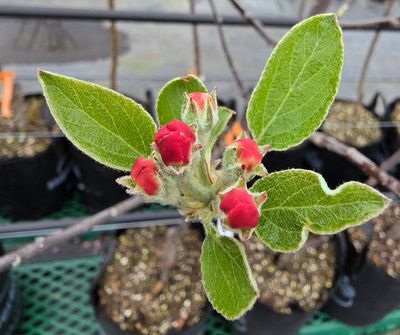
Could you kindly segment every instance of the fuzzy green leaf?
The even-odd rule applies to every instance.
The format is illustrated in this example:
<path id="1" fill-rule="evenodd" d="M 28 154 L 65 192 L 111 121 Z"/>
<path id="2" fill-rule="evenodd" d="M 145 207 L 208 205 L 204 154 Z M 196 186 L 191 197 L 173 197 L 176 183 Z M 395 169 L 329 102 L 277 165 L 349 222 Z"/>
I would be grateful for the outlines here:
<path id="1" fill-rule="evenodd" d="M 219 107 L 218 110 L 218 121 L 217 123 L 212 130 L 208 143 L 205 149 L 206 155 L 206 157 L 210 157 L 212 149 L 220 136 L 222 134 L 234 112 L 228 108 L 224 107 Z"/>
<path id="2" fill-rule="evenodd" d="M 215 310 L 222 314 L 225 318 L 232 320 L 238 318 L 252 307 L 257 297 L 258 291 L 245 255 L 244 249 L 242 244 L 236 240 L 223 236 L 212 235 L 208 234 L 203 244 L 201 259 L 201 267 L 204 287 L 209 300 L 213 306 Z"/>
<path id="3" fill-rule="evenodd" d="M 333 234 L 352 226 L 358 225 L 374 217 L 383 211 L 389 200 L 377 191 L 366 185 L 356 182 L 348 182 L 333 190 L 329 189 L 324 179 L 318 174 L 311 171 L 294 169 L 273 173 L 256 182 L 251 190 L 255 192 L 267 192 L 268 198 L 262 207 L 260 221 L 256 231 L 260 239 L 273 250 L 285 252 L 290 252 L 298 250 L 306 240 L 309 231 L 318 234 Z"/>
<path id="4" fill-rule="evenodd" d="M 189 76 L 176 78 L 167 83 L 161 90 L 157 100 L 156 107 L 157 114 L 159 123 L 161 126 L 166 124 L 176 119 L 181 119 L 181 113 L 185 97 L 185 93 L 198 92 L 207 92 L 207 89 L 203 83 L 196 77 L 192 75 L 187 75 Z"/>
<path id="5" fill-rule="evenodd" d="M 278 44 L 268 61 L 259 81 L 253 92 L 248 106 L 247 117 L 249 129 L 259 145 L 272 145 L 272 150 L 285 150 L 302 142 L 321 125 L 327 114 L 338 88 L 343 60 L 343 52 L 342 33 L 334 14 L 325 14 L 312 17 L 301 22 L 291 29 Z"/>
<path id="6" fill-rule="evenodd" d="M 44 94 L 53 116 L 61 129 L 72 143 L 89 156 L 103 164 L 116 169 L 129 171 L 138 156 L 148 156 L 151 152 L 151 144 L 156 131 L 155 123 L 141 105 L 126 97 L 109 89 L 90 83 L 40 70 L 39 75 L 40 82 L 43 88 Z"/>

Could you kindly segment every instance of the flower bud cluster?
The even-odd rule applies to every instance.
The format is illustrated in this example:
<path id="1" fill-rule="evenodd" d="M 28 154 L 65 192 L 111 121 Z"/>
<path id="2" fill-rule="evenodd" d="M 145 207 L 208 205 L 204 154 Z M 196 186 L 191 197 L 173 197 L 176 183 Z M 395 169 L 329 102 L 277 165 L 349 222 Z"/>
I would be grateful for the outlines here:
<path id="1" fill-rule="evenodd" d="M 258 146 L 255 141 L 243 135 L 226 148 L 223 160 L 222 168 L 218 169 L 218 162 L 212 163 L 204 152 L 211 134 L 218 122 L 218 109 L 215 91 L 211 93 L 195 92 L 187 95 L 182 112 L 182 120 L 174 120 L 164 126 L 160 127 L 154 138 L 153 149 L 151 156 L 137 158 L 133 165 L 130 177 L 122 177 L 119 182 L 128 188 L 128 193 L 140 193 L 149 201 L 174 206 L 189 218 L 213 218 L 220 219 L 224 226 L 237 233 L 242 240 L 248 239 L 260 220 L 260 208 L 267 198 L 266 193 L 251 193 L 246 187 L 246 182 L 256 175 L 265 175 L 266 171 L 261 163 L 263 155 L 268 148 Z"/>

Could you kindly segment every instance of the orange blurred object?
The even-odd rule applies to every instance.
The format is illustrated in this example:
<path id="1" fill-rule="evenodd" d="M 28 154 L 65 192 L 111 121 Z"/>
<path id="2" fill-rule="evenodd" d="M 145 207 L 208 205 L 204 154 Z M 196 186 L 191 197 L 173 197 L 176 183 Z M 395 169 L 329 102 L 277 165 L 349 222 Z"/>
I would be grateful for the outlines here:
<path id="1" fill-rule="evenodd" d="M 3 85 L 3 89 L 1 103 L 1 116 L 7 118 L 11 118 L 12 114 L 11 106 L 12 104 L 13 95 L 14 87 L 15 73 L 12 71 L 4 71 L 0 72 L 0 81 Z"/>
<path id="2" fill-rule="evenodd" d="M 227 133 L 224 138 L 225 142 L 226 145 L 228 146 L 233 143 L 235 139 L 239 137 L 244 131 L 239 121 L 235 121 L 231 128 Z"/>

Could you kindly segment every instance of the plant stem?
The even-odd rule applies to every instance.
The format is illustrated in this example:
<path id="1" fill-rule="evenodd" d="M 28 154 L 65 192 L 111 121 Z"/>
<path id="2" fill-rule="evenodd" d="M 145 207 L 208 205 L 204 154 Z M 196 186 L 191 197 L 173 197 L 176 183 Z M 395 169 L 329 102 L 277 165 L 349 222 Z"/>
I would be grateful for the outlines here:
<path id="1" fill-rule="evenodd" d="M 195 72 L 195 73 L 198 77 L 202 74 L 201 63 L 200 51 L 200 47 L 198 31 L 198 26 L 195 22 L 192 26 L 193 43 L 194 49 Z M 190 11 L 191 15 L 196 13 L 195 2 L 197 0 L 189 0 L 190 4 Z"/>
<path id="2" fill-rule="evenodd" d="M 317 146 L 328 150 L 346 158 L 359 168 L 363 172 L 368 176 L 376 178 L 380 183 L 399 197 L 400 197 L 400 181 L 381 169 L 372 161 L 356 149 L 345 144 L 330 136 L 326 135 L 321 132 L 316 132 L 309 137 L 310 141 Z"/>
<path id="3" fill-rule="evenodd" d="M 246 90 L 235 66 L 232 58 L 229 51 L 222 26 L 223 22 L 222 17 L 218 15 L 217 10 L 215 4 L 213 0 L 209 0 L 209 2 L 214 20 L 217 26 L 218 31 L 221 44 L 223 49 L 224 55 L 229 66 L 230 70 L 239 89 L 244 100 L 247 101 L 248 95 Z"/>
<path id="4" fill-rule="evenodd" d="M 94 215 L 88 217 L 76 223 L 65 229 L 45 238 L 41 237 L 36 239 L 35 242 L 28 244 L 9 253 L 1 257 L 0 258 L 0 273 L 8 269 L 12 266 L 18 266 L 23 262 L 28 260 L 48 249 L 52 247 L 68 241 L 73 238 L 81 235 L 91 230 L 96 225 L 102 224 L 128 211 L 142 206 L 144 202 L 140 195 L 123 201 Z"/>
<path id="5" fill-rule="evenodd" d="M 118 59 L 118 33 L 116 27 L 116 22 L 111 20 L 110 27 L 111 50 L 111 59 L 110 82 L 110 88 L 114 90 L 118 89 L 117 88 L 117 81 Z M 108 0 L 108 5 L 110 10 L 114 10 L 115 9 L 115 5 L 114 0 Z"/>
<path id="6" fill-rule="evenodd" d="M 254 17 L 240 4 L 239 0 L 229 0 L 232 4 L 238 11 L 246 22 L 253 26 L 256 31 L 263 39 L 265 41 L 267 45 L 274 47 L 277 43 L 277 42 L 270 37 L 265 33 L 263 25 L 260 20 L 259 20 Z"/>
<path id="7" fill-rule="evenodd" d="M 218 235 L 215 227 L 212 221 L 212 218 L 205 218 L 201 220 L 205 230 L 206 234 L 216 238 Z"/>
<path id="8" fill-rule="evenodd" d="M 375 50 L 376 45 L 378 41 L 380 34 L 380 29 L 378 28 L 375 32 L 371 42 L 368 49 L 366 58 L 363 65 L 361 72 L 357 90 L 358 92 L 358 96 L 357 100 L 361 105 L 364 95 L 364 89 L 365 81 L 368 70 L 368 68 Z M 389 15 L 392 8 L 394 4 L 394 0 L 388 0 L 385 6 L 385 7 L 383 15 L 385 17 Z"/>
<path id="9" fill-rule="evenodd" d="M 310 10 L 308 14 L 308 18 L 309 17 L 322 13 L 326 12 L 331 2 L 331 0 L 314 0 L 314 4 Z"/>
<path id="10" fill-rule="evenodd" d="M 380 168 L 381 169 L 386 172 L 390 170 L 396 166 L 400 163 L 400 149 L 397 149 L 390 157 L 381 163 Z M 369 177 L 369 178 L 366 183 L 371 186 L 377 186 L 375 185 L 379 182 L 378 181 L 377 179 L 373 177 Z"/>

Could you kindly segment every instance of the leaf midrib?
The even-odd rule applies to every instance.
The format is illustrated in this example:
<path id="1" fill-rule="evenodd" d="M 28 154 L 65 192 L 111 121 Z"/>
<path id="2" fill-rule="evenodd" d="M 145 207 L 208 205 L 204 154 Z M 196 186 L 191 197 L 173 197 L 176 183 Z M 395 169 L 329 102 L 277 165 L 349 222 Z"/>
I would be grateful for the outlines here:
<path id="1" fill-rule="evenodd" d="M 144 155 L 147 153 L 143 153 L 139 151 L 135 148 L 121 136 L 114 133 L 100 123 L 95 120 L 95 119 L 82 109 L 81 110 L 82 110 L 84 115 L 85 115 L 95 124 L 96 124 L 109 133 L 123 142 L 131 149 L 139 155 Z M 75 106 L 75 109 L 80 110 L 79 106 L 66 95 L 63 92 L 58 86 L 53 85 L 49 84 L 47 88 L 56 88 L 66 99 L 70 101 L 73 106 Z M 60 118 L 60 114 L 56 112 L 56 113 Z M 65 121 L 67 119 L 63 118 L 64 122 Z"/>
<path id="2" fill-rule="evenodd" d="M 293 87 L 295 87 L 299 79 L 312 58 L 313 58 L 314 54 L 314 53 L 322 38 L 319 36 L 318 40 L 313 49 L 309 57 L 305 63 L 304 63 L 302 68 L 300 72 L 298 73 L 294 82 L 289 88 L 285 96 L 277 110 L 272 116 L 272 117 L 263 128 L 258 138 L 261 139 L 264 137 L 265 133 L 268 129 L 271 124 L 277 117 L 280 111 L 284 105 L 290 94 L 293 90 Z M 265 111 L 265 106 L 267 102 L 267 98 L 264 104 L 264 109 Z M 317 34 L 318 36 L 318 32 L 317 30 Z"/>

